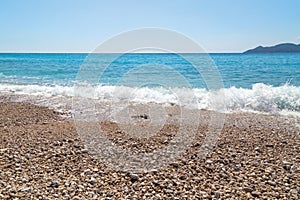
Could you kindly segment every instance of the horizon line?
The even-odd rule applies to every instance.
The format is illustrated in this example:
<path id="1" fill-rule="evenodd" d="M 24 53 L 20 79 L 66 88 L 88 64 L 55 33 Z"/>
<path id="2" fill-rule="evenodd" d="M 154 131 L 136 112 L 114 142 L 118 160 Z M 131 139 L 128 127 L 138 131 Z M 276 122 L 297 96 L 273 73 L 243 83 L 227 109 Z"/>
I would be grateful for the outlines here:
<path id="1" fill-rule="evenodd" d="M 35 54 L 173 54 L 171 53 L 178 54 L 215 54 L 219 53 L 230 54 L 240 54 L 244 52 L 127 52 L 106 52 L 102 53 L 92 52 L 36 52 L 32 51 L 24 52 L 12 52 L 14 51 L 2 52 L 0 50 L 0 54 L 26 54 L 30 53 Z"/>

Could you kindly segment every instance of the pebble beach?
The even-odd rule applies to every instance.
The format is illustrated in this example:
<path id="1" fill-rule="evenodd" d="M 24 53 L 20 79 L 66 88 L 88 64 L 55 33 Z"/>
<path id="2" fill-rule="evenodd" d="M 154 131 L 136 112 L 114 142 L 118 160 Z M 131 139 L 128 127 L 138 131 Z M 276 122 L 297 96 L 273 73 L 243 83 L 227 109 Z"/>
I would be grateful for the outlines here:
<path id="1" fill-rule="evenodd" d="M 61 118 L 62 114 L 48 108 L 34 105 L 29 103 L 18 103 L 4 101 L 0 102 L 0 199 L 134 199 L 300 199 L 300 148 L 299 129 L 295 126 L 297 122 L 283 116 L 267 115 L 248 113 L 240 113 L 226 114 L 226 122 L 214 149 L 206 158 L 200 159 L 197 155 L 200 149 L 205 133 L 205 127 L 200 126 L 193 143 L 181 157 L 176 161 L 163 168 L 139 173 L 133 173 L 118 171 L 109 168 L 86 149 L 77 133 L 72 118 Z M 105 122 L 103 126 L 112 139 L 117 136 L 119 145 L 128 150 L 145 150 L 162 146 L 172 135 L 168 134 L 170 128 L 163 129 L 161 133 L 148 146 L 121 133 L 114 122 Z"/>

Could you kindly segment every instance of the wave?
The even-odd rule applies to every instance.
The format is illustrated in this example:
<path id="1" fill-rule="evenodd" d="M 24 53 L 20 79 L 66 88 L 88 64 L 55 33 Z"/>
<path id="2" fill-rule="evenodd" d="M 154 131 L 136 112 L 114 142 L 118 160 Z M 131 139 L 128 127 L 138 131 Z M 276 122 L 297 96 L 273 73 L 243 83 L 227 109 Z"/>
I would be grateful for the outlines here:
<path id="1" fill-rule="evenodd" d="M 209 91 L 204 88 L 195 88 L 191 89 L 183 88 L 169 88 L 157 87 L 151 88 L 149 87 L 135 88 L 123 86 L 98 86 L 95 88 L 89 88 L 94 91 L 86 90 L 74 90 L 74 87 L 57 85 L 53 86 L 29 85 L 0 84 L 0 93 L 7 93 L 22 95 L 38 96 L 47 98 L 62 97 L 73 97 L 75 94 L 78 95 L 103 101 L 128 101 L 142 103 L 148 103 L 152 102 L 169 105 L 177 104 L 178 105 L 200 109 L 217 110 L 221 110 L 225 112 L 245 111 L 250 112 L 277 113 L 296 113 L 298 116 L 300 112 L 300 87 L 287 84 L 277 87 L 275 87 L 261 83 L 253 84 L 251 89 L 232 87 L 223 89 L 216 91 Z"/>

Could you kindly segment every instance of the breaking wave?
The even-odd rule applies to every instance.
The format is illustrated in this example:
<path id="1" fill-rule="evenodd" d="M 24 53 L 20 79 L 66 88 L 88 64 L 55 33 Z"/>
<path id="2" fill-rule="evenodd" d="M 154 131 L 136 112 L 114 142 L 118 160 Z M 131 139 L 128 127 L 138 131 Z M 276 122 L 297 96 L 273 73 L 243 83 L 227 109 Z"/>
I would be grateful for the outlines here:
<path id="1" fill-rule="evenodd" d="M 75 93 L 87 97 L 103 101 L 108 101 L 112 100 L 117 101 L 128 101 L 142 103 L 147 103 L 151 102 L 163 104 L 175 104 L 183 106 L 201 109 L 218 110 L 222 107 L 220 104 L 224 105 L 225 112 L 245 111 L 250 112 L 277 113 L 293 113 L 299 115 L 300 111 L 300 87 L 287 84 L 277 87 L 275 87 L 261 83 L 253 84 L 251 89 L 232 87 L 223 89 L 216 91 L 209 91 L 203 88 L 195 88 L 191 89 L 183 88 L 177 88 L 149 87 L 135 88 L 123 86 L 98 86 L 91 91 L 85 94 L 81 92 L 74 91 L 74 87 L 56 85 L 52 86 L 28 85 L 0 84 L 0 93 L 3 95 L 8 93 L 10 94 L 27 95 L 43 97 L 47 99 L 58 97 L 73 97 Z"/>

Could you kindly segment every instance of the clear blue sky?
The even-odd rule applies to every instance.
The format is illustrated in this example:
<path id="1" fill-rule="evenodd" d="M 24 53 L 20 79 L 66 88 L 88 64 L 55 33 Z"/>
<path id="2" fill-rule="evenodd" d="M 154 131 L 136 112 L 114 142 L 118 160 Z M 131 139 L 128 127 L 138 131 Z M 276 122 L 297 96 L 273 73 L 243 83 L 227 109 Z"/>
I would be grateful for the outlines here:
<path id="1" fill-rule="evenodd" d="M 260 45 L 271 45 L 283 42 L 289 42 L 300 43 L 300 0 L 194 0 L 88 0 L 0 0 L 0 52 L 90 52 L 99 44 L 110 37 L 127 30 L 145 27 L 158 27 L 172 29 L 188 35 L 199 43 L 209 52 L 239 52 Z"/>

